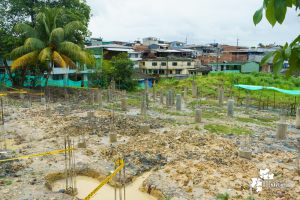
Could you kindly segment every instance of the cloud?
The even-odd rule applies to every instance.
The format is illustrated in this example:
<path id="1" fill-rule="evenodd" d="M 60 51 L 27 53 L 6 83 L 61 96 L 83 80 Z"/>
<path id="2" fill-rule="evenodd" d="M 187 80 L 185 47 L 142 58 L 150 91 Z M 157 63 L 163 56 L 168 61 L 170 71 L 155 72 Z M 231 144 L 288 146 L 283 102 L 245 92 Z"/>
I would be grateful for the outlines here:
<path id="1" fill-rule="evenodd" d="M 250 46 L 255 46 L 259 43 L 268 44 L 276 42 L 278 44 L 284 44 L 285 41 L 289 42 L 298 36 L 300 29 L 297 22 L 297 14 L 294 8 L 289 9 L 283 25 L 276 24 L 274 28 L 270 25 L 265 18 L 256 27 L 253 23 L 252 18 L 255 11 L 261 7 L 263 0 L 254 0 L 250 1 L 238 0 L 187 0 L 183 1 L 165 0 L 154 0 L 150 1 L 138 0 L 112 0 L 108 1 L 100 0 L 87 0 L 87 4 L 91 6 L 93 16 L 90 21 L 89 28 L 93 37 L 102 37 L 106 40 L 116 40 L 128 42 L 150 36 L 162 38 L 168 41 L 183 41 L 187 40 L 189 44 L 203 44 L 210 43 L 215 41 L 223 44 L 236 45 L 237 37 L 239 40 L 239 45 Z"/>

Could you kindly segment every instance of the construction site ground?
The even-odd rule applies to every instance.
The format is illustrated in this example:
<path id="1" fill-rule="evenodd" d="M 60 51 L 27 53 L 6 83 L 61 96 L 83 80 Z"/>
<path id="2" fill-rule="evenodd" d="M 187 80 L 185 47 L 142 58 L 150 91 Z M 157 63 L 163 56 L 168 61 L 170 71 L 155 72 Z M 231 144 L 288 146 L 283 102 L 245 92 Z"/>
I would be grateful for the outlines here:
<path id="1" fill-rule="evenodd" d="M 259 178 L 259 171 L 268 168 L 274 175 L 274 179 L 292 182 L 294 186 L 283 189 L 270 189 L 264 188 L 260 193 L 253 189 L 254 199 L 300 199 L 300 176 L 295 173 L 296 161 L 298 154 L 297 146 L 300 130 L 295 128 L 295 116 L 286 116 L 284 120 L 288 125 L 287 138 L 282 140 L 275 138 L 279 112 L 278 108 L 258 111 L 257 107 L 250 107 L 249 115 L 244 114 L 245 106 L 235 106 L 233 118 L 227 117 L 227 98 L 222 107 L 218 107 L 218 100 L 201 97 L 202 123 L 194 123 L 194 108 L 200 105 L 194 104 L 195 98 L 182 99 L 182 111 L 176 111 L 176 104 L 167 109 L 165 104 L 160 104 L 159 95 L 154 100 L 150 92 L 147 118 L 141 117 L 140 100 L 140 93 L 128 93 L 128 111 L 122 111 L 120 100 L 122 96 L 121 91 L 117 91 L 118 96 L 114 99 L 114 103 L 107 103 L 107 93 L 103 91 L 103 106 L 93 105 L 89 102 L 90 90 L 69 90 L 68 101 L 64 97 L 62 88 L 51 89 L 50 105 L 52 112 L 52 117 L 45 116 L 46 105 L 40 105 L 40 96 L 30 97 L 26 94 L 25 99 L 20 99 L 20 94 L 10 94 L 4 101 L 5 136 L 7 147 L 7 153 L 0 154 L 1 159 L 31 155 L 64 149 L 64 138 L 67 134 L 75 143 L 75 151 L 76 175 L 92 177 L 102 181 L 114 170 L 114 162 L 120 158 L 125 159 L 126 183 L 130 184 L 147 172 L 149 173 L 139 186 L 139 190 L 146 193 L 151 188 L 150 194 L 158 199 L 216 199 L 218 195 L 228 193 L 230 199 L 246 199 L 250 197 L 250 186 L 253 178 Z M 52 191 L 52 184 L 56 181 L 64 178 L 64 153 L 23 159 L 1 163 L 0 172 L 0 199 L 7 200 L 59 199 L 68 200 L 79 198 L 56 191 Z M 244 140 L 244 134 L 250 134 L 252 142 L 251 147 L 253 155 L 251 160 L 238 156 L 238 148 Z M 118 135 L 118 143 L 109 143 L 113 109 L 115 113 L 115 124 Z M 79 125 L 79 133 L 83 132 L 87 142 L 87 148 L 77 148 L 78 134 Z M 141 133 L 140 127 L 142 123 L 150 123 L 150 134 Z M 64 106 L 70 106 L 70 116 L 64 116 Z M 95 110 L 95 118 L 87 118 L 87 111 Z M 24 102 L 31 100 L 31 108 L 25 108 Z M 114 186 L 114 181 L 119 179 L 114 178 L 107 184 Z"/>

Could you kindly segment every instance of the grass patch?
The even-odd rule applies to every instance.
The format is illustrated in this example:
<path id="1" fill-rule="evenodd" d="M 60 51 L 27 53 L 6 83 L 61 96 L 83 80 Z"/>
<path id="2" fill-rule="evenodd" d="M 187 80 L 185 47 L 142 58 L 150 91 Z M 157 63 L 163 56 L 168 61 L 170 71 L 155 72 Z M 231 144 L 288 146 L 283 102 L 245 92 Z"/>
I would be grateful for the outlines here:
<path id="1" fill-rule="evenodd" d="M 12 183 L 12 181 L 8 181 L 4 184 L 9 185 L 13 184 Z"/>
<path id="2" fill-rule="evenodd" d="M 255 119 L 259 121 L 266 122 L 273 122 L 277 119 L 271 118 L 257 117 L 253 116 L 250 118 Z"/>
<path id="3" fill-rule="evenodd" d="M 227 200 L 229 199 L 229 194 L 227 193 L 223 194 L 221 194 L 217 195 L 217 197 L 218 199 Z"/>
<path id="4" fill-rule="evenodd" d="M 210 134 L 211 133 L 216 133 L 218 134 L 223 133 L 227 135 L 230 134 L 234 134 L 239 135 L 243 134 L 250 135 L 252 134 L 252 132 L 243 128 L 239 127 L 232 127 L 223 125 L 215 124 L 206 124 L 205 126 L 204 124 L 204 129 L 208 130 Z"/>
<path id="5" fill-rule="evenodd" d="M 195 130 L 200 131 L 201 130 L 197 124 L 195 127 Z"/>
<path id="6" fill-rule="evenodd" d="M 188 103 L 188 107 L 195 107 L 196 103 L 198 103 L 200 105 L 201 102 L 201 105 L 207 105 L 218 106 L 218 103 L 213 101 L 207 100 L 200 100 L 202 101 L 198 100 L 199 101 L 193 100 L 195 101 L 191 101 Z"/>
<path id="7" fill-rule="evenodd" d="M 127 99 L 127 103 L 131 105 L 141 106 L 139 105 L 141 104 L 140 101 L 131 99 Z"/>

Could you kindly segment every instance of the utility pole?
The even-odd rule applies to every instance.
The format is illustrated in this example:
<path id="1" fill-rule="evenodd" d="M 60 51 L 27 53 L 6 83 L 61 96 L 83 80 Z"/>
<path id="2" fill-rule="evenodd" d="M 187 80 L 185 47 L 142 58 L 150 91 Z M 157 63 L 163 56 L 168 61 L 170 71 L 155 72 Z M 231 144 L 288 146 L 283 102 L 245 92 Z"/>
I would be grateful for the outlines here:
<path id="1" fill-rule="evenodd" d="M 238 48 L 238 43 L 239 39 L 237 39 L 237 46 Z"/>

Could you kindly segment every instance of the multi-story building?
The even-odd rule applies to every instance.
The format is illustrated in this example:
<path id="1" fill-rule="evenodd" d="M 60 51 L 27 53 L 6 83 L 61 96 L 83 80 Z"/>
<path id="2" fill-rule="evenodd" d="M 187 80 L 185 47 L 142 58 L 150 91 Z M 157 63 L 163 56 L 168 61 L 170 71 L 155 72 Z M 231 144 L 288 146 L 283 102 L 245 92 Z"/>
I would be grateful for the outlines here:
<path id="1" fill-rule="evenodd" d="M 184 78 L 190 76 L 188 75 L 197 74 L 197 73 L 194 68 L 199 67 L 200 63 L 192 59 L 188 58 L 157 58 L 155 59 L 146 59 L 139 61 L 139 69 L 140 69 L 142 73 L 150 75 L 158 75 L 161 77 L 180 77 Z"/>

